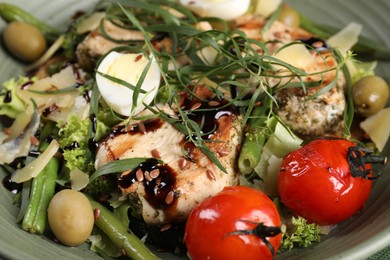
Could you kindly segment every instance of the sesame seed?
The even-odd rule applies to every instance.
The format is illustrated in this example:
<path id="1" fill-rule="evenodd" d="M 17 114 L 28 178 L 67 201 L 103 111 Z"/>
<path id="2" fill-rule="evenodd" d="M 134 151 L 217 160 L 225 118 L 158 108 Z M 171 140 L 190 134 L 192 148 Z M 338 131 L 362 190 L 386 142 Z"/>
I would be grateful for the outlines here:
<path id="1" fill-rule="evenodd" d="M 165 203 L 169 205 L 172 204 L 175 195 L 173 191 L 170 191 L 165 198 Z"/>
<path id="2" fill-rule="evenodd" d="M 140 182 L 144 180 L 144 176 L 143 172 L 141 168 L 139 168 L 136 172 L 136 179 Z"/>

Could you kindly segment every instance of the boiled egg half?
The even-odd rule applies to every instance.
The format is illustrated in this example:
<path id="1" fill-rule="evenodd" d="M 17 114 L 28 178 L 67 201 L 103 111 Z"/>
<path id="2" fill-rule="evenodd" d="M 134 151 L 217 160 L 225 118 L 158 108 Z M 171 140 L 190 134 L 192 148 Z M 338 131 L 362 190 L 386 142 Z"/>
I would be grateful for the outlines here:
<path id="1" fill-rule="evenodd" d="M 185 6 L 191 10 L 196 14 L 201 17 L 217 17 L 226 20 L 231 20 L 237 18 L 242 15 L 246 13 L 250 5 L 250 0 L 180 0 L 180 3 Z"/>
<path id="2" fill-rule="evenodd" d="M 102 97 L 113 110 L 117 113 L 124 116 L 129 116 L 137 114 L 145 109 L 143 103 L 150 104 L 156 96 L 160 83 L 161 75 L 159 67 L 153 56 L 147 57 L 140 53 L 123 53 L 112 51 L 103 58 L 97 69 L 98 73 L 96 73 L 96 82 Z M 133 101 L 133 98 L 135 91 L 129 87 L 108 78 L 108 76 L 126 82 L 135 87 L 142 76 L 143 71 L 147 69 L 146 75 L 138 93 L 138 98 Z M 151 63 L 148 69 L 148 65 L 151 61 Z"/>

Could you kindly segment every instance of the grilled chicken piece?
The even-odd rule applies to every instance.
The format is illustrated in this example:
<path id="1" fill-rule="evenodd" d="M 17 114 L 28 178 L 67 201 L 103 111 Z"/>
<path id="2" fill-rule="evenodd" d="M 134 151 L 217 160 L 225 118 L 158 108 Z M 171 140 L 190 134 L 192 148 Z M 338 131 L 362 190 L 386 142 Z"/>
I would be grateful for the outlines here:
<path id="1" fill-rule="evenodd" d="M 345 97 L 345 79 L 341 71 L 336 75 L 335 70 L 337 63 L 333 55 L 328 51 L 326 51 L 326 43 L 313 37 L 310 33 L 300 28 L 296 28 L 290 27 L 278 21 L 274 21 L 268 30 L 262 31 L 266 23 L 266 19 L 260 16 L 252 15 L 245 15 L 236 20 L 237 27 L 244 32 L 250 38 L 267 42 L 268 51 L 272 54 L 284 45 L 297 40 L 302 40 L 305 44 L 312 45 L 311 53 L 313 56 L 313 61 L 308 66 L 298 68 L 312 75 L 307 77 L 303 77 L 302 80 L 308 82 L 321 82 L 321 85 L 315 88 L 309 88 L 305 91 L 302 87 L 292 88 L 286 88 L 277 92 L 275 97 L 278 104 L 278 109 L 277 113 L 284 123 L 290 127 L 295 132 L 303 137 L 308 136 L 313 136 L 332 135 L 341 136 L 343 129 L 343 116 L 346 104 Z M 337 75 L 337 85 L 314 99 L 309 97 L 315 94 L 334 80 Z M 271 86 L 275 86 L 279 84 L 279 79 L 272 79 L 267 79 Z M 291 82 L 298 82 L 297 77 Z M 322 51 L 313 51 L 317 48 Z M 283 71 L 278 73 L 282 75 Z"/>
<path id="2" fill-rule="evenodd" d="M 266 25 L 267 21 L 263 16 L 257 15 L 249 14 L 240 17 L 236 19 L 235 24 L 236 28 L 240 30 L 245 33 L 248 38 L 254 39 L 261 42 L 266 42 L 266 46 L 270 53 L 274 53 L 278 49 L 284 45 L 293 41 L 301 39 L 306 39 L 311 37 L 310 33 L 300 28 L 296 28 L 290 27 L 276 20 L 272 22 L 271 27 L 263 31 L 264 26 Z"/>
<path id="3" fill-rule="evenodd" d="M 124 195 L 129 196 L 131 200 L 136 202 L 145 222 L 149 224 L 158 224 L 183 222 L 195 206 L 206 198 L 220 191 L 226 186 L 238 184 L 238 178 L 236 169 L 237 147 L 241 141 L 241 130 L 240 121 L 234 109 L 221 108 L 212 112 L 202 112 L 196 113 L 196 109 L 218 105 L 216 101 L 209 104 L 195 101 L 188 104 L 197 116 L 194 120 L 201 119 L 203 114 L 205 122 L 203 129 L 204 133 L 209 133 L 207 145 L 226 169 L 226 173 L 221 170 L 198 148 L 186 140 L 186 136 L 168 123 L 160 119 L 154 119 L 140 122 L 129 127 L 119 127 L 100 144 L 97 155 L 96 167 L 100 167 L 108 162 L 120 159 L 140 157 L 153 158 L 160 158 L 165 163 L 159 166 L 154 159 L 136 168 L 123 173 L 119 179 L 119 186 L 122 190 Z"/>
<path id="4" fill-rule="evenodd" d="M 88 71 L 94 69 L 97 61 L 101 56 L 105 54 L 113 48 L 125 45 L 122 41 L 122 43 L 119 41 L 138 40 L 143 41 L 144 37 L 142 33 L 138 31 L 133 31 L 121 28 L 115 25 L 110 21 L 105 19 L 103 23 L 104 29 L 106 34 L 113 39 L 118 40 L 118 42 L 113 41 L 103 36 L 99 28 L 89 33 L 86 37 L 77 47 L 76 52 L 77 62 L 80 67 Z"/>
<path id="5" fill-rule="evenodd" d="M 114 48 L 129 45 L 129 41 L 139 42 L 143 42 L 145 38 L 142 32 L 135 30 L 130 30 L 119 27 L 108 20 L 104 20 L 103 26 L 105 32 L 110 38 L 105 37 L 101 32 L 99 28 L 89 33 L 81 43 L 77 47 L 76 52 L 77 62 L 80 67 L 88 71 L 93 70 L 99 58 Z M 171 46 L 171 40 L 164 34 L 157 34 L 150 40 L 156 50 L 160 50 L 163 48 L 170 50 Z"/>
<path id="6" fill-rule="evenodd" d="M 313 137 L 327 135 L 341 136 L 344 128 L 343 116 L 346 105 L 345 92 L 344 94 L 345 84 L 345 79 L 340 70 L 337 75 L 335 70 L 331 70 L 324 73 L 303 78 L 304 81 L 311 82 L 321 82 L 320 86 L 312 88 L 307 88 L 305 92 L 303 88 L 287 88 L 279 91 L 275 96 L 279 106 L 277 114 L 294 132 L 298 133 L 303 137 Z M 304 68 L 306 72 L 311 73 L 333 69 L 337 65 L 334 57 L 328 52 L 326 53 L 316 54 L 315 60 L 310 67 Z M 336 85 L 322 94 L 315 98 L 312 97 L 333 81 L 337 76 Z"/>

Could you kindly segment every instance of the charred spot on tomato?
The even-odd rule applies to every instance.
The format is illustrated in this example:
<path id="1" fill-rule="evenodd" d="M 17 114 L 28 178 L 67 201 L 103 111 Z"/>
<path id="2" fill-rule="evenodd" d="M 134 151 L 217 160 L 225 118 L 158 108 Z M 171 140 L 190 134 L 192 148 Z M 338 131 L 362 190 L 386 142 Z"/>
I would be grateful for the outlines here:
<path id="1" fill-rule="evenodd" d="M 261 239 L 264 244 L 268 247 L 272 254 L 274 256 L 276 252 L 275 249 L 271 243 L 267 240 L 267 238 L 272 237 L 274 237 L 282 233 L 281 227 L 277 226 L 267 226 L 262 222 L 259 223 L 248 220 L 241 219 L 243 220 L 238 220 L 240 221 L 249 223 L 257 225 L 254 227 L 256 228 L 245 230 L 239 230 L 228 233 L 227 236 L 232 235 L 254 235 Z"/>
<path id="2" fill-rule="evenodd" d="M 352 146 L 348 148 L 348 152 L 347 159 L 348 157 L 348 162 L 352 176 L 356 178 L 359 177 L 369 180 L 377 179 L 381 175 L 379 170 L 376 176 L 372 176 L 372 171 L 371 167 L 367 168 L 367 164 L 380 164 L 384 166 L 387 162 L 387 157 L 380 155 L 374 155 L 372 150 L 359 146 Z"/>

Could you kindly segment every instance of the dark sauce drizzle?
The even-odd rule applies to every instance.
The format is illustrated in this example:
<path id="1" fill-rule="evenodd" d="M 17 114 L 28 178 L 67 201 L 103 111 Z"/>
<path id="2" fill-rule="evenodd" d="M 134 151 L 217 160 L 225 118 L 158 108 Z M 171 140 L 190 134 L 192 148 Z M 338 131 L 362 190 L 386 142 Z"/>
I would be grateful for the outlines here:
<path id="1" fill-rule="evenodd" d="M 156 178 L 148 180 L 145 177 L 142 181 L 145 188 L 146 193 L 145 198 L 154 208 L 163 208 L 170 207 L 175 204 L 174 202 L 168 205 L 169 204 L 164 203 L 167 196 L 169 192 L 174 191 L 176 186 L 176 172 L 172 168 L 167 165 L 158 164 L 158 161 L 154 159 L 151 159 L 146 162 L 141 164 L 130 172 L 131 173 L 121 176 L 118 180 L 118 185 L 124 189 L 128 188 L 135 183 L 138 182 L 136 174 L 140 168 L 143 172 L 151 172 L 154 170 L 159 170 L 160 174 Z"/>
<path id="2" fill-rule="evenodd" d="M 34 81 L 27 81 L 27 82 L 21 85 L 20 88 L 23 90 L 27 88 L 34 83 L 32 82 Z"/>
<path id="3" fill-rule="evenodd" d="M 195 110 L 191 110 L 194 102 L 189 100 L 183 103 L 183 108 L 188 111 L 187 117 L 191 120 L 195 121 L 199 125 L 201 130 L 205 135 L 203 140 L 208 140 L 210 136 L 218 127 L 218 120 L 224 116 L 228 116 L 237 115 L 237 110 L 235 106 L 227 103 L 229 102 L 225 99 L 220 100 L 216 100 L 206 101 L 200 102 L 200 106 Z M 210 105 L 210 102 L 216 102 L 219 104 L 214 106 Z"/>
<path id="4" fill-rule="evenodd" d="M 43 110 L 42 113 L 43 116 L 46 117 L 50 115 L 52 113 L 58 110 L 59 109 L 57 105 L 55 104 L 53 104 Z"/>
<path id="5" fill-rule="evenodd" d="M 159 164 L 156 159 L 151 159 L 146 162 L 133 169 L 128 174 L 124 174 L 118 178 L 118 186 L 125 190 L 138 182 L 142 182 L 145 188 L 145 198 L 152 207 L 167 210 L 174 209 L 178 202 L 175 198 L 180 195 L 176 192 L 177 173 L 169 165 L 163 164 Z M 230 104 L 227 100 L 214 100 L 200 101 L 187 96 L 182 99 L 181 107 L 189 119 L 198 123 L 205 136 L 205 140 L 209 138 L 212 133 L 218 128 L 218 121 L 221 117 L 228 116 L 237 115 L 237 110 L 235 106 Z M 102 145 L 108 140 L 124 134 L 136 135 L 137 134 L 143 134 L 154 131 L 162 127 L 164 121 L 159 118 L 144 121 L 140 124 L 136 124 L 131 126 L 121 125 L 116 126 L 107 136 L 102 139 Z M 136 176 L 139 169 L 143 173 L 158 170 L 159 172 L 158 177 L 150 179 L 145 177 L 141 180 Z M 194 149 L 192 143 L 185 143 L 185 149 Z M 94 123 L 95 116 L 91 115 L 90 120 Z M 110 157 L 115 159 L 114 154 Z M 171 202 L 172 194 L 173 192 L 173 199 Z"/>
<path id="6" fill-rule="evenodd" d="M 4 179 L 3 177 L 2 183 L 5 188 L 12 193 L 15 194 L 21 191 L 23 185 L 19 183 L 12 182 L 11 179 L 11 175 L 7 175 Z"/>
<path id="7" fill-rule="evenodd" d="M 99 142 L 93 137 L 88 140 L 88 148 L 92 154 L 96 153 L 96 149 L 97 150 L 99 146 Z M 97 130 L 97 118 L 95 114 L 90 114 L 89 119 L 91 121 L 92 131 L 95 134 Z"/>
<path id="8" fill-rule="evenodd" d="M 36 157 L 35 158 L 39 156 L 41 153 L 42 152 L 36 151 L 29 151 L 28 156 L 32 157 Z"/>
<path id="9" fill-rule="evenodd" d="M 124 125 L 119 125 L 113 128 L 113 130 L 102 140 L 112 139 L 122 134 L 129 134 L 133 135 L 138 134 L 144 134 L 150 132 L 155 131 L 160 128 L 163 124 L 163 123 L 162 119 L 157 118 L 145 121 L 142 122 L 142 128 L 138 125 L 137 124 L 130 127 L 128 127 Z"/>
<path id="10" fill-rule="evenodd" d="M 85 102 L 90 103 L 91 97 L 90 99 L 89 92 L 87 90 L 83 92 L 83 98 L 87 101 Z"/>
<path id="11" fill-rule="evenodd" d="M 301 39 L 300 41 L 309 46 L 315 49 L 315 50 L 320 52 L 325 51 L 329 51 L 330 48 L 324 39 L 319 38 L 315 37 L 310 37 L 312 38 L 305 39 Z"/>
<path id="12" fill-rule="evenodd" d="M 8 90 L 7 92 L 6 90 L 5 96 L 3 102 L 6 103 L 10 103 L 12 100 L 12 92 Z"/>

